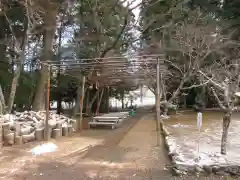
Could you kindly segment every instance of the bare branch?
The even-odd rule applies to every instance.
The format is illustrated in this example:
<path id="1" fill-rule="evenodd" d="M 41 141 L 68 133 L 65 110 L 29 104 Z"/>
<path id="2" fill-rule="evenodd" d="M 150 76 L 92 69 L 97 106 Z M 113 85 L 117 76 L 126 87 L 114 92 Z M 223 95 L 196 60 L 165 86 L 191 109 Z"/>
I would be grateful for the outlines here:
<path id="1" fill-rule="evenodd" d="M 114 47 L 115 49 L 115 47 L 119 41 L 119 40 L 121 37 L 128 23 L 128 13 L 125 14 L 124 23 L 118 35 L 115 40 L 112 44 L 113 45 L 108 46 L 110 47 L 105 48 L 103 52 L 101 53 L 100 58 L 106 57 L 104 56 L 106 55 L 108 51 L 112 50 Z"/>
<path id="2" fill-rule="evenodd" d="M 226 108 L 221 101 L 218 96 L 216 92 L 212 86 L 211 89 L 215 98 L 216 98 L 218 105 L 224 110 L 226 110 Z"/>
<path id="3" fill-rule="evenodd" d="M 197 85 L 192 85 L 188 87 L 184 87 L 180 89 L 185 90 L 186 90 L 199 87 L 203 86 L 208 84 L 211 80 L 209 80 L 205 82 Z"/>
<path id="4" fill-rule="evenodd" d="M 180 82 L 178 87 L 175 91 L 172 96 L 168 101 L 170 103 L 179 95 L 180 91 L 182 88 L 185 82 L 188 80 L 189 76 L 188 76 L 184 78 L 180 81 Z"/>
<path id="5" fill-rule="evenodd" d="M 204 73 L 200 70 L 199 69 L 199 73 L 203 75 L 203 76 L 210 81 L 207 83 L 211 83 L 219 89 L 222 90 L 224 90 L 224 87 L 218 83 L 214 81 L 210 78 Z"/>
<path id="6" fill-rule="evenodd" d="M 12 38 L 13 37 L 16 44 L 15 49 L 16 47 L 16 51 L 19 55 L 21 51 L 21 50 L 19 41 L 17 39 L 13 30 L 12 24 L 11 23 L 5 12 L 6 11 L 3 12 L 6 19 L 9 25 L 10 30 L 12 34 Z"/>
<path id="7" fill-rule="evenodd" d="M 182 70 L 180 69 L 182 68 L 180 68 L 176 65 L 170 61 L 165 59 L 164 61 L 168 62 L 168 63 L 180 72 L 182 76 L 184 74 Z"/>

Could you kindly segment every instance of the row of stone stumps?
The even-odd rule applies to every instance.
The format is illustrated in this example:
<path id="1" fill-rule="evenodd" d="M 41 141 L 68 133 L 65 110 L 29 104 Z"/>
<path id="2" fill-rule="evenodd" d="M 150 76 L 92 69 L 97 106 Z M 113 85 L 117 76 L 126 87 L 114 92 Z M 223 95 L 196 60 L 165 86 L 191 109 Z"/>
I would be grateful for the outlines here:
<path id="1" fill-rule="evenodd" d="M 183 164 L 179 164 L 175 161 L 178 159 L 178 155 L 179 154 L 170 152 L 170 145 L 168 142 L 168 138 L 171 134 L 168 131 L 164 126 L 164 124 L 162 121 L 161 125 L 162 133 L 164 137 L 165 145 L 165 147 L 169 153 L 168 154 L 172 162 L 172 168 L 174 175 L 178 175 L 178 176 L 190 174 L 198 174 L 196 175 L 205 174 L 209 174 L 207 175 L 213 174 L 221 176 L 240 176 L 240 166 L 236 165 L 205 165 L 201 167 L 198 165 L 197 164 L 193 165 L 189 165 L 182 163 Z"/>
<path id="2" fill-rule="evenodd" d="M 44 139 L 44 128 L 39 128 L 37 129 L 33 132 L 32 133 L 23 135 L 18 133 L 20 131 L 12 131 L 9 123 L 1 123 L 0 126 L 0 136 L 1 148 L 2 146 L 17 145 L 21 145 L 25 143 L 31 142 L 36 140 L 37 141 L 43 141 Z M 49 130 L 48 139 L 53 138 L 53 139 L 57 139 L 62 136 L 68 136 L 73 134 L 74 130 L 73 125 L 63 126 L 60 124 L 56 124 L 56 127 L 50 127 Z"/>

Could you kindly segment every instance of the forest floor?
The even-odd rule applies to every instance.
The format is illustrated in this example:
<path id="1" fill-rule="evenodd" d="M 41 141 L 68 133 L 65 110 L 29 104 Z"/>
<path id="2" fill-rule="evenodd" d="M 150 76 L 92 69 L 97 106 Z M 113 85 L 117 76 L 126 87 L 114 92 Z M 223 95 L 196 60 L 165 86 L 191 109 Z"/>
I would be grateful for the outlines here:
<path id="1" fill-rule="evenodd" d="M 171 164 L 166 154 L 164 146 L 164 141 L 160 137 L 159 146 L 157 146 L 157 134 L 155 128 L 156 126 L 153 115 L 143 111 L 141 113 L 137 113 L 133 118 L 126 120 L 122 127 L 114 130 L 107 129 L 103 130 L 93 129 L 71 137 L 69 137 L 70 143 L 65 139 L 55 142 L 60 147 L 57 152 L 47 154 L 36 157 L 29 153 L 26 148 L 22 148 L 21 153 L 18 152 L 19 148 L 13 148 L 18 154 L 10 156 L 9 151 L 6 150 L 1 153 L 5 158 L 9 153 L 10 159 L 3 159 L 0 164 L 0 179 L 7 180 L 86 180 L 90 179 L 101 180 L 156 180 L 166 180 L 171 179 L 182 180 L 193 180 L 197 179 L 204 180 L 226 179 L 227 178 L 214 176 L 208 177 L 203 177 L 191 176 L 179 177 L 173 176 L 168 168 Z M 74 147 L 76 151 L 70 151 L 70 145 Z M 84 149 L 87 149 L 86 151 L 81 151 L 80 146 Z M 93 146 L 88 149 L 89 145 Z"/>

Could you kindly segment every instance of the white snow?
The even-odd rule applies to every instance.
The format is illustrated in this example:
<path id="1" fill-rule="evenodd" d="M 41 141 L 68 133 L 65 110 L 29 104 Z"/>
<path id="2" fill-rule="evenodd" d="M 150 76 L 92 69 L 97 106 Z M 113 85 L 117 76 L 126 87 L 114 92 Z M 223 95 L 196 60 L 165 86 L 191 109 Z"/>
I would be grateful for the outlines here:
<path id="1" fill-rule="evenodd" d="M 172 125 L 172 127 L 176 128 L 180 127 L 185 128 L 191 128 L 193 126 L 189 125 L 179 123 L 177 124 Z"/>
<path id="2" fill-rule="evenodd" d="M 240 97 L 240 92 L 236 92 L 235 95 L 239 97 Z"/>
<path id="3" fill-rule="evenodd" d="M 30 152 L 34 155 L 38 155 L 46 153 L 55 152 L 58 148 L 55 144 L 51 143 L 44 143 L 46 144 L 42 144 L 37 146 L 30 150 Z"/>
<path id="4" fill-rule="evenodd" d="M 204 165 L 226 164 L 228 161 L 225 156 L 222 155 L 218 153 L 206 152 L 201 152 L 200 150 L 199 154 L 195 149 L 189 149 L 189 152 L 187 153 L 191 153 L 190 155 L 185 152 L 183 152 L 181 148 L 182 146 L 178 144 L 177 143 L 176 139 L 173 136 L 169 135 L 166 139 L 167 142 L 169 147 L 169 153 L 173 153 L 174 155 L 173 159 L 175 160 L 176 164 L 183 165 L 197 165 L 201 167 Z"/>
<path id="5" fill-rule="evenodd" d="M 171 118 L 164 123 L 164 128 L 168 133 L 166 137 L 166 142 L 169 147 L 169 153 L 173 155 L 173 160 L 179 165 L 184 165 L 189 166 L 194 165 L 199 167 L 203 167 L 205 165 L 231 165 L 240 165 L 240 155 L 239 150 L 240 146 L 239 133 L 240 126 L 239 115 L 237 113 L 233 115 L 231 124 L 229 129 L 227 149 L 227 155 L 221 155 L 220 152 L 222 129 L 222 115 L 216 113 L 210 114 L 204 117 L 205 123 L 202 128 L 201 132 L 198 131 L 196 124 L 196 118 L 191 121 L 184 116 L 182 116 L 178 119 Z"/>

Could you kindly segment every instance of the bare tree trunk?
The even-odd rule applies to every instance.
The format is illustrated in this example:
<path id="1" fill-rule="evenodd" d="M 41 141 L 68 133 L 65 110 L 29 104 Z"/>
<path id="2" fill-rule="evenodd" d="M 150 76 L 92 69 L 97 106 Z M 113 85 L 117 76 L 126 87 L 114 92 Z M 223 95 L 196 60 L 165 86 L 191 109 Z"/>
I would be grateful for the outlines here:
<path id="1" fill-rule="evenodd" d="M 0 114 L 3 114 L 5 110 L 5 101 L 3 93 L 1 86 L 0 84 L 0 103 L 1 109 L 0 110 Z"/>
<path id="2" fill-rule="evenodd" d="M 60 88 L 60 83 L 61 85 L 60 78 L 60 66 L 58 67 L 57 80 L 57 114 L 60 114 L 62 111 L 62 101 L 63 97 L 62 96 L 62 92 Z M 62 37 L 63 23 L 61 19 L 61 24 L 59 28 L 58 35 L 59 36 L 58 41 L 58 61 L 61 61 L 61 54 L 60 50 L 62 45 Z"/>
<path id="3" fill-rule="evenodd" d="M 169 104 L 172 104 L 173 100 L 177 98 L 184 84 L 188 78 L 186 78 L 182 80 L 181 81 L 178 87 L 169 100 L 166 99 L 166 92 L 164 93 L 165 97 L 164 97 L 166 104 L 164 104 L 164 108 L 163 113 L 164 116 L 167 116 L 169 109 Z"/>
<path id="4" fill-rule="evenodd" d="M 156 88 L 148 86 L 148 89 L 155 95 L 156 94 L 155 91 Z"/>
<path id="5" fill-rule="evenodd" d="M 188 78 L 186 78 L 182 80 L 181 81 L 178 87 L 175 92 L 174 92 L 172 96 L 168 101 L 169 103 L 173 103 L 172 102 L 179 94 L 184 84 Z"/>
<path id="6" fill-rule="evenodd" d="M 121 95 L 121 99 L 122 107 L 122 111 L 124 108 L 124 90 L 122 90 Z"/>
<path id="7" fill-rule="evenodd" d="M 184 95 L 184 108 L 187 108 L 187 95 Z"/>
<path id="8" fill-rule="evenodd" d="M 222 134 L 221 147 L 221 154 L 226 155 L 227 151 L 227 142 L 228 134 L 229 126 L 231 121 L 231 117 L 232 113 L 228 111 L 229 112 L 225 112 L 223 119 L 223 130 Z"/>
<path id="9" fill-rule="evenodd" d="M 25 58 L 25 50 L 27 42 L 27 36 L 28 26 L 28 22 L 27 20 L 24 24 L 24 31 L 23 38 L 21 42 L 21 43 L 16 42 L 18 45 L 19 46 L 18 49 L 22 49 L 21 50 L 19 58 L 19 62 L 17 63 L 17 67 L 15 73 L 14 71 L 14 76 L 12 81 L 11 88 L 8 100 L 7 108 L 7 112 L 10 113 L 11 113 L 15 97 L 16 91 L 18 84 L 18 82 L 22 69 Z"/>
<path id="10" fill-rule="evenodd" d="M 97 90 L 90 103 L 89 104 L 88 109 L 88 113 L 89 115 L 92 108 L 92 106 L 96 99 L 97 99 L 98 93 L 99 90 Z"/>
<path id="11" fill-rule="evenodd" d="M 0 115 L 4 113 L 4 107 L 1 101 L 0 102 Z"/>
<path id="12" fill-rule="evenodd" d="M 164 105 L 163 114 L 165 116 L 167 116 L 168 112 L 169 109 L 165 106 Z"/>
<path id="13" fill-rule="evenodd" d="M 41 62 L 52 60 L 52 59 L 53 51 L 52 53 L 54 39 L 56 27 L 56 19 L 58 11 L 58 7 L 59 7 L 58 3 L 56 3 L 50 2 L 52 3 L 47 3 L 45 9 L 44 26 L 45 28 L 44 33 L 43 48 L 41 58 Z M 44 88 L 47 81 L 48 75 L 48 67 L 46 66 L 42 66 L 40 73 L 40 78 L 38 82 L 33 104 L 33 110 L 37 111 L 42 110 L 44 110 Z"/>
<path id="14" fill-rule="evenodd" d="M 57 99 L 57 114 L 61 114 L 62 110 L 62 96 L 61 92 L 58 91 L 57 94 L 58 92 Z"/>
<path id="15" fill-rule="evenodd" d="M 73 109 L 72 116 L 73 117 L 75 117 L 80 108 L 79 105 L 80 107 L 80 103 L 81 89 L 81 85 L 79 80 L 78 85 L 77 92 L 77 96 L 75 101 L 75 105 Z"/>
<path id="16" fill-rule="evenodd" d="M 89 100 L 90 91 L 88 89 L 87 93 L 86 97 L 87 95 L 86 100 L 86 104 L 85 113 L 88 114 Z"/>
<path id="17" fill-rule="evenodd" d="M 17 68 L 15 73 L 14 74 L 13 81 L 12 79 L 11 89 L 8 100 L 7 107 L 7 113 L 11 113 L 15 97 L 16 91 L 18 84 L 18 82 L 22 68 L 22 64 L 21 62 L 17 64 Z M 22 61 L 21 59 L 20 61 Z"/>
<path id="18" fill-rule="evenodd" d="M 102 99 L 104 91 L 104 87 L 101 92 L 99 100 L 97 106 L 96 110 L 96 114 L 99 114 L 99 111 Z"/>
<path id="19" fill-rule="evenodd" d="M 0 114 L 4 114 L 5 112 L 5 101 L 3 93 L 1 86 L 0 84 Z"/>

